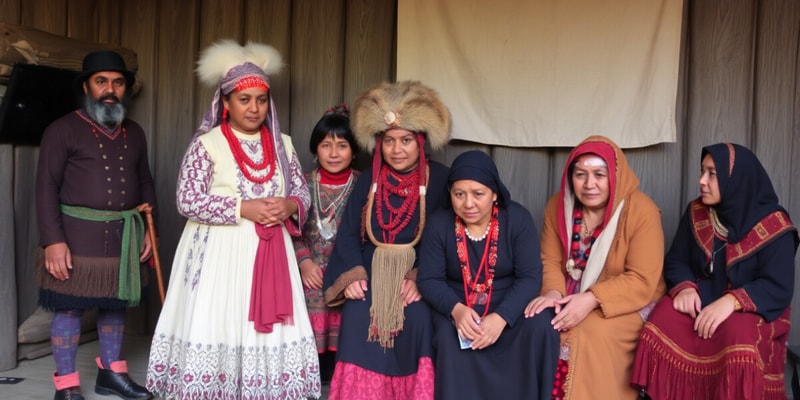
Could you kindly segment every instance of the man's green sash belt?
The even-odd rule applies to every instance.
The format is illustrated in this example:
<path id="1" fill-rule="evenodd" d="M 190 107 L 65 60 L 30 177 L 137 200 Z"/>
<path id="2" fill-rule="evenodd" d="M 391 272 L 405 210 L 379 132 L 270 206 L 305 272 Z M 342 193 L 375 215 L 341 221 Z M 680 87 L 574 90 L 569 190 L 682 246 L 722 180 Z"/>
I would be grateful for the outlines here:
<path id="1" fill-rule="evenodd" d="M 140 250 L 144 240 L 145 226 L 142 218 L 137 209 L 119 211 L 97 210 L 85 207 L 65 205 L 61 203 L 60 208 L 63 214 L 79 219 L 99 222 L 123 220 L 123 233 L 120 260 L 118 298 L 127 301 L 129 306 L 137 306 L 140 300 L 141 292 L 140 265 L 139 258 Z"/>

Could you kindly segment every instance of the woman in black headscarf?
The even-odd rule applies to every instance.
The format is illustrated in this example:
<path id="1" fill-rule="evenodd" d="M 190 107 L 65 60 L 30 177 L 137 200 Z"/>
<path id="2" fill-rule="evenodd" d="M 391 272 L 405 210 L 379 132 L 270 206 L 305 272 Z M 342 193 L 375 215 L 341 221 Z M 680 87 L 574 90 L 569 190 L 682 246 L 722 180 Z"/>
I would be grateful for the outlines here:
<path id="1" fill-rule="evenodd" d="M 451 208 L 444 208 L 430 217 L 423 234 L 417 285 L 423 297 L 435 311 L 433 316 L 435 332 L 436 362 L 435 397 L 439 399 L 490 398 L 549 398 L 558 358 L 559 338 L 549 321 L 555 316 L 551 308 L 531 318 L 523 318 L 523 312 L 528 302 L 540 291 L 542 283 L 542 269 L 537 231 L 529 211 L 511 199 L 509 192 L 500 179 L 496 166 L 488 155 L 479 151 L 468 151 L 458 156 L 452 164 L 448 177 Z"/>
<path id="2" fill-rule="evenodd" d="M 780 205 L 768 175 L 754 154 L 738 144 L 721 143 L 703 148 L 701 158 L 700 197 L 690 203 L 683 216 L 671 248 L 665 258 L 664 273 L 670 294 L 657 305 L 643 329 L 634 367 L 633 382 L 654 399 L 730 399 L 749 398 L 786 399 L 783 374 L 787 335 L 790 327 L 789 306 L 793 295 L 795 250 L 798 244 L 797 231 L 786 212 Z"/>

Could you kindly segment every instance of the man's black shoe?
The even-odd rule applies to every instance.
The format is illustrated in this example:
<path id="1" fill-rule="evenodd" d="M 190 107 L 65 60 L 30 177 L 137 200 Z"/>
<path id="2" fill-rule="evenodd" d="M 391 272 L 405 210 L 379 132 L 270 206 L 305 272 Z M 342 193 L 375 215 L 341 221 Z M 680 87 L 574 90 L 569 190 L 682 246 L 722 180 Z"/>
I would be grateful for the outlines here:
<path id="1" fill-rule="evenodd" d="M 144 400 L 153 398 L 152 394 L 144 388 L 131 380 L 127 373 L 117 373 L 109 369 L 99 368 L 96 381 L 95 392 L 101 395 L 116 395 L 127 400 Z"/>

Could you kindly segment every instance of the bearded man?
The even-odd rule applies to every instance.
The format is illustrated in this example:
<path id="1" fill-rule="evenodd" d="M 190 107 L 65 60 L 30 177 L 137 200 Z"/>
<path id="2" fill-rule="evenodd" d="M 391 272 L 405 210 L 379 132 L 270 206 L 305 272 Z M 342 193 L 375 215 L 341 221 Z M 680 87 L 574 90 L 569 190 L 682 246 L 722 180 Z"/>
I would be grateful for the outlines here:
<path id="1" fill-rule="evenodd" d="M 83 71 L 75 80 L 76 90 L 79 86 L 84 96 L 82 107 L 56 120 L 45 130 L 41 143 L 36 182 L 36 207 L 41 246 L 44 250 L 37 259 L 37 281 L 39 285 L 39 305 L 54 312 L 51 328 L 51 341 L 56 368 L 53 378 L 56 390 L 54 399 L 83 399 L 75 362 L 81 331 L 81 318 L 85 310 L 96 309 L 100 354 L 97 358 L 98 373 L 94 392 L 104 395 L 115 395 L 127 399 L 150 399 L 152 394 L 129 378 L 126 363 L 120 356 L 127 306 L 137 306 L 141 298 L 142 274 L 146 270 L 139 265 L 150 257 L 151 244 L 136 208 L 141 202 L 156 207 L 154 184 L 148 164 L 146 139 L 141 126 L 126 117 L 127 94 L 135 79 L 118 53 L 104 50 L 90 53 L 83 59 Z"/>

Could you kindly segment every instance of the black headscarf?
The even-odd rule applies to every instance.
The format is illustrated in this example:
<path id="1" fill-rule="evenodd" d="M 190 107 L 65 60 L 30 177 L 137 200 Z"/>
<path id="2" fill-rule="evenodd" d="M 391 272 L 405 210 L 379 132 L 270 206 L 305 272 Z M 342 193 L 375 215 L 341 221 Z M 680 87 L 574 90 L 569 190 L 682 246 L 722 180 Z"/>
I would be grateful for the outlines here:
<path id="1" fill-rule="evenodd" d="M 448 190 L 456 180 L 472 180 L 480 183 L 487 187 L 497 194 L 497 203 L 500 208 L 506 208 L 511 201 L 510 193 L 501 180 L 496 165 L 488 154 L 477 150 L 472 150 L 460 154 L 453 162 L 450 168 L 448 176 Z"/>
<path id="2" fill-rule="evenodd" d="M 755 225 L 766 216 L 776 211 L 786 212 L 778 203 L 778 199 L 770 179 L 761 163 L 750 150 L 738 144 L 726 143 L 719 143 L 703 147 L 701 157 L 701 163 L 706 154 L 710 154 L 715 164 L 720 195 L 720 203 L 714 206 L 721 223 L 728 229 L 728 243 L 739 243 Z"/>

